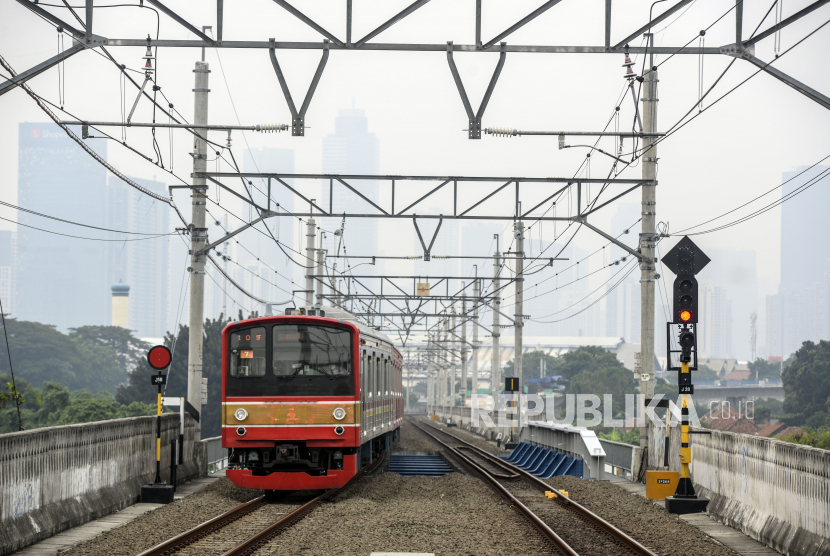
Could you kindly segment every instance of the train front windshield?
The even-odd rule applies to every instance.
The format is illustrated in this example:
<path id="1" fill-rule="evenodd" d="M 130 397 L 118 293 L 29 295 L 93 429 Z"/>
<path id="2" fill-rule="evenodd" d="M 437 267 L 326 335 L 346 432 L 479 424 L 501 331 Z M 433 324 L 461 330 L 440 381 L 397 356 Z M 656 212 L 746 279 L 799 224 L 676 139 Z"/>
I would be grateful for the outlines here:
<path id="1" fill-rule="evenodd" d="M 273 326 L 273 374 L 285 380 L 298 376 L 307 376 L 326 377 L 334 379 L 344 379 L 352 375 L 350 334 L 347 330 L 318 326 L 285 324 Z"/>
<path id="2" fill-rule="evenodd" d="M 226 396 L 353 396 L 355 391 L 351 332 L 347 330 L 328 326 L 297 324 L 277 324 L 272 326 L 241 329 L 231 332 L 229 345 L 230 349 Z"/>

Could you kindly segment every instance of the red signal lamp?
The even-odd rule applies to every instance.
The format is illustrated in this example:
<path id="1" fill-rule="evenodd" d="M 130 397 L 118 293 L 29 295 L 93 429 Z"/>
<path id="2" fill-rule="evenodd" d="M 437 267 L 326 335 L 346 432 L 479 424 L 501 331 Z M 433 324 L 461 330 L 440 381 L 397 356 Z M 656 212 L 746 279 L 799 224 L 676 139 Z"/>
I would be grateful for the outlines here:
<path id="1" fill-rule="evenodd" d="M 684 322 L 688 322 L 691 318 L 691 312 L 687 310 L 685 310 L 680 313 L 680 319 Z"/>

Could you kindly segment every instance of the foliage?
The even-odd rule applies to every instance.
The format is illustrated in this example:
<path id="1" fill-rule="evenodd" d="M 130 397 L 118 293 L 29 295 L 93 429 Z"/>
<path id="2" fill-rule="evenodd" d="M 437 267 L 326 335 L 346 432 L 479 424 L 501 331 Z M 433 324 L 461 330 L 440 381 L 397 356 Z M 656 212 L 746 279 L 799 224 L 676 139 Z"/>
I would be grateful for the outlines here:
<path id="1" fill-rule="evenodd" d="M 706 365 L 702 364 L 698 366 L 698 371 L 691 371 L 692 375 L 692 382 L 703 381 L 715 381 L 720 379 L 716 371 L 715 371 Z"/>
<path id="2" fill-rule="evenodd" d="M 221 435 L 222 343 L 221 332 L 229 321 L 220 315 L 219 319 L 205 319 L 203 334 L 203 354 L 202 377 L 208 379 L 208 403 L 200 408 L 201 412 L 202 439 Z M 189 347 L 189 327 L 180 325 L 177 335 L 168 332 L 164 340 L 164 345 L 170 349 L 173 355 L 172 363 L 167 370 L 168 382 L 163 391 L 167 397 L 187 397 L 187 370 Z M 117 389 L 116 400 L 125 406 L 135 402 L 156 402 L 157 389 L 150 384 L 149 377 L 155 372 L 144 359 L 134 371 L 130 373 L 128 380 Z M 245 320 L 240 311 L 239 320 Z M 248 318 L 255 318 L 255 313 Z"/>
<path id="3" fill-rule="evenodd" d="M 759 423 L 767 423 L 772 418 L 779 418 L 784 413 L 783 402 L 775 399 L 767 399 L 765 400 L 756 400 L 754 407 L 754 420 Z"/>
<path id="4" fill-rule="evenodd" d="M 541 377 L 541 370 L 540 365 L 543 360 L 546 368 L 545 376 L 552 376 L 560 373 L 554 371 L 557 359 L 541 351 L 533 351 L 523 355 L 522 360 L 522 378 L 520 382 L 522 387 L 526 385 L 528 380 Z M 503 367 L 504 376 L 515 376 L 515 364 L 513 358 Z"/>
<path id="5" fill-rule="evenodd" d="M 10 349 L 16 376 L 36 385 L 41 385 L 47 381 L 54 381 L 66 386 L 71 390 L 86 389 L 93 392 L 105 390 L 114 393 L 119 384 L 126 379 L 131 360 L 130 349 L 137 349 L 143 343 L 132 336 L 132 332 L 116 327 L 83 327 L 71 330 L 69 335 L 58 332 L 55 326 L 8 318 L 6 322 Z M 0 372 L 9 373 L 8 360 L 0 357 Z"/>
<path id="6" fill-rule="evenodd" d="M 822 339 L 818 344 L 806 340 L 795 354 L 795 359 L 782 375 L 785 397 L 783 408 L 786 413 L 783 418 L 786 423 L 792 425 L 804 425 L 817 429 L 830 425 L 830 342 Z"/>
<path id="7" fill-rule="evenodd" d="M 68 388 L 55 382 L 46 381 L 41 390 L 24 379 L 17 378 L 17 382 L 21 403 L 21 415 L 25 429 L 90 422 L 103 420 L 156 414 L 156 404 L 133 403 L 129 405 L 122 405 L 115 401 L 111 393 L 103 391 L 93 393 L 83 389 L 70 392 Z M 14 432 L 18 431 L 18 420 L 15 406 L 0 410 L 0 433 Z"/>
<path id="8" fill-rule="evenodd" d="M 565 354 L 559 358 L 556 372 L 569 380 L 566 390 L 566 394 L 596 394 L 602 401 L 605 394 L 611 394 L 613 401 L 612 414 L 616 416 L 624 413 L 625 401 L 625 394 L 635 394 L 635 385 L 632 373 L 611 353 L 598 346 L 586 346 Z"/>
<path id="9" fill-rule="evenodd" d="M 602 432 L 609 429 L 601 429 L 596 435 L 601 439 L 608 440 L 616 442 L 620 442 L 636 446 L 640 445 L 640 428 L 632 428 L 631 430 L 627 431 L 623 429 L 612 428 L 610 433 Z"/>
<path id="10" fill-rule="evenodd" d="M 806 445 L 827 450 L 830 450 L 830 427 L 826 427 L 819 429 L 814 429 L 810 427 L 804 427 L 801 432 L 779 435 L 777 438 L 784 441 L 799 444 Z"/>
<path id="11" fill-rule="evenodd" d="M 756 371 L 759 379 L 764 379 L 781 380 L 782 376 L 782 366 L 780 362 L 768 362 L 758 357 L 754 362 L 750 362 L 748 365 L 751 371 L 751 379 L 755 379 Z M 795 356 L 793 355 L 783 362 L 783 367 L 785 371 L 795 360 Z"/>

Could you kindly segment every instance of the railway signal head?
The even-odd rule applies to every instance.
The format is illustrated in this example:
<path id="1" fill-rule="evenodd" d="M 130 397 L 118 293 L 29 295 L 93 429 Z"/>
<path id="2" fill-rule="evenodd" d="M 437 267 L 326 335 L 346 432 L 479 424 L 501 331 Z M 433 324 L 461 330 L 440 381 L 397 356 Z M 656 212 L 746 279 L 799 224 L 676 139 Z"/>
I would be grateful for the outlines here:
<path id="1" fill-rule="evenodd" d="M 682 324 L 696 324 L 698 320 L 698 285 L 695 275 L 699 272 L 711 261 L 688 237 L 685 237 L 663 257 L 662 262 L 670 270 L 676 274 L 673 290 L 673 303 L 672 322 Z"/>

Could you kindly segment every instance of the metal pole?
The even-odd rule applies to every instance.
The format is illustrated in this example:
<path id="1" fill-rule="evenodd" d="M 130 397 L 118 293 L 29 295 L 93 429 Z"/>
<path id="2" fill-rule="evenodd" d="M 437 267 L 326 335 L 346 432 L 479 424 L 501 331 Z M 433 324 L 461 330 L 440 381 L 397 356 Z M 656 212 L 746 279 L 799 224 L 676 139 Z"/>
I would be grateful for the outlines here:
<path id="1" fill-rule="evenodd" d="M 514 375 L 519 378 L 520 388 L 523 383 L 522 376 L 523 345 L 522 341 L 523 319 L 524 321 L 523 310 L 523 268 L 524 264 L 523 255 L 523 247 L 524 223 L 520 220 L 516 225 L 517 257 L 516 262 L 515 285 L 516 298 L 514 319 L 515 317 L 515 328 L 514 371 Z"/>
<path id="2" fill-rule="evenodd" d="M 407 386 L 405 390 L 405 413 L 409 413 L 411 408 L 410 409 L 410 405 L 411 385 L 412 387 L 411 378 L 411 352 L 407 351 Z"/>
<path id="3" fill-rule="evenodd" d="M 499 386 L 501 381 L 500 372 L 500 351 L 499 347 L 500 329 L 500 291 L 500 281 L 501 263 L 500 254 L 498 250 L 498 235 L 496 235 L 497 248 L 494 254 L 493 272 L 494 276 L 493 283 L 493 289 L 495 293 L 493 300 L 493 319 L 492 323 L 493 333 L 493 348 L 491 362 L 491 393 L 498 409 L 498 404 Z"/>
<path id="4" fill-rule="evenodd" d="M 158 375 L 157 386 L 158 390 L 157 399 L 157 427 L 156 450 L 156 474 L 154 484 L 158 485 L 161 484 L 160 471 L 161 441 L 161 420 L 162 398 L 162 369 L 158 369 Z"/>
<path id="5" fill-rule="evenodd" d="M 474 294 L 473 315 L 472 319 L 473 327 L 472 368 L 472 375 L 471 392 L 473 396 L 477 396 L 478 386 L 479 363 L 478 359 L 479 339 L 479 329 L 478 324 L 480 296 L 480 280 L 476 279 L 474 282 Z"/>
<path id="6" fill-rule="evenodd" d="M 322 307 L 323 303 L 323 292 L 324 280 L 321 278 L 316 278 L 316 302 L 318 307 Z M 317 250 L 317 276 L 324 274 L 324 265 L 326 253 L 322 248 Z"/>
<path id="7" fill-rule="evenodd" d="M 462 408 L 466 406 L 467 378 L 467 361 L 468 357 L 467 342 L 467 320 L 468 316 L 467 311 L 466 292 L 462 297 L 462 311 L 461 320 L 462 324 L 461 333 L 461 377 L 460 400 L 460 404 Z M 466 291 L 466 284 L 462 281 L 462 291 Z"/>
<path id="8" fill-rule="evenodd" d="M 456 310 L 454 306 L 452 309 L 450 329 L 452 334 L 451 351 L 449 354 L 450 382 L 450 405 L 455 407 L 455 395 L 456 389 L 457 367 L 456 361 L 457 345 L 456 318 Z"/>
<path id="9" fill-rule="evenodd" d="M 641 372 L 640 392 L 644 396 L 640 399 L 654 398 L 654 306 L 655 284 L 654 277 L 655 267 L 654 263 L 656 224 L 656 197 L 657 155 L 654 137 L 643 137 L 643 154 L 642 177 L 645 182 L 642 187 L 642 224 L 640 238 L 640 250 L 643 257 L 640 262 L 641 276 Z M 643 102 L 643 124 L 645 133 L 655 133 L 657 126 L 657 90 L 658 76 L 652 54 L 649 63 L 651 70 L 646 72 Z M 645 406 L 642 402 L 639 415 L 643 419 L 640 430 L 640 444 L 643 448 L 649 445 L 649 437 L 654 431 L 645 418 Z M 653 45 L 653 34 L 646 37 Z"/>
<path id="10" fill-rule="evenodd" d="M 229 241 L 223 242 L 223 257 L 224 265 L 223 286 L 222 309 L 223 317 L 227 320 L 231 320 L 227 312 L 227 297 L 228 281 L 227 277 L 228 271 L 228 249 Z M 228 230 L 227 214 L 223 214 L 223 230 Z"/>
<path id="11" fill-rule="evenodd" d="M 312 217 L 307 220 L 306 247 L 306 256 L 307 260 L 306 265 L 306 288 L 305 303 L 307 307 L 313 306 L 313 298 L 314 290 L 313 279 L 309 276 L 314 273 L 315 267 L 315 262 L 314 254 L 315 250 L 316 222 Z"/>
<path id="12" fill-rule="evenodd" d="M 187 400 L 201 412 L 204 305 L 204 285 L 206 254 L 198 254 L 207 244 L 207 229 L 205 225 L 207 190 L 206 178 L 194 178 L 192 191 L 191 258 L 188 370 Z M 193 170 L 196 175 L 207 170 L 207 130 L 198 126 L 207 124 L 208 120 L 209 64 L 198 60 L 195 64 L 195 96 L 194 125 L 196 129 L 193 157 Z M 201 419 L 195 423 L 195 440 L 199 442 L 201 435 Z"/>

